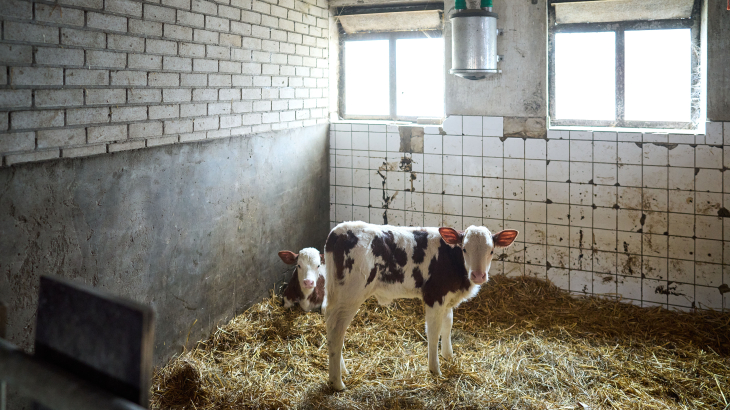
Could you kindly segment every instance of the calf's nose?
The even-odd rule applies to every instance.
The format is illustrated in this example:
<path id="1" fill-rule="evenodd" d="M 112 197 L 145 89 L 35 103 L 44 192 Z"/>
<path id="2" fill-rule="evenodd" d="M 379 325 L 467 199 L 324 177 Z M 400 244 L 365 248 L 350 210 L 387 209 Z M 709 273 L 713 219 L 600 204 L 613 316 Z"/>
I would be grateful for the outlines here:
<path id="1" fill-rule="evenodd" d="M 472 271 L 471 274 L 471 280 L 476 284 L 481 284 L 487 281 L 487 273 L 485 272 L 480 272 Z"/>
<path id="2" fill-rule="evenodd" d="M 311 280 L 304 280 L 303 283 L 305 288 L 310 289 L 314 287 L 314 282 Z"/>

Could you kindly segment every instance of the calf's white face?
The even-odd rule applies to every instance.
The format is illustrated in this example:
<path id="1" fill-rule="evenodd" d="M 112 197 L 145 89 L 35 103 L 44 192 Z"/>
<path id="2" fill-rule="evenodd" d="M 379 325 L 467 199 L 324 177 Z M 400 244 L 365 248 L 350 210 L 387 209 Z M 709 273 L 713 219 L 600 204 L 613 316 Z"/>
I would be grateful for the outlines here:
<path id="1" fill-rule="evenodd" d="M 444 241 L 452 247 L 461 247 L 463 254 L 465 267 L 469 273 L 469 279 L 475 284 L 482 284 L 486 282 L 488 277 L 487 274 L 489 270 L 494 253 L 495 248 L 510 246 L 517 236 L 519 231 L 511 230 L 506 230 L 493 234 L 485 227 L 471 226 L 464 231 L 457 231 L 451 228 L 440 228 L 439 231 Z"/>
<path id="2" fill-rule="evenodd" d="M 279 257 L 286 263 L 290 265 L 296 265 L 296 272 L 301 289 L 305 294 L 312 290 L 316 286 L 320 271 L 320 267 L 323 262 L 323 257 L 315 248 L 306 248 L 301 250 L 298 255 L 290 251 L 282 251 L 278 253 Z"/>

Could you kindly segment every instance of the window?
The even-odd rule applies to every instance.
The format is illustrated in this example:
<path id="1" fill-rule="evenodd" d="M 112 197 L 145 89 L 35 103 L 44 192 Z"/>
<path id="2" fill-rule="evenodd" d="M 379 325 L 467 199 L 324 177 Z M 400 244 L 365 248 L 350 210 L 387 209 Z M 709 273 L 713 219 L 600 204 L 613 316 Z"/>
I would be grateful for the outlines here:
<path id="1" fill-rule="evenodd" d="M 551 126 L 616 127 L 627 128 L 678 129 L 696 129 L 700 115 L 700 81 L 699 72 L 700 0 L 668 0 L 669 8 L 658 10 L 640 7 L 647 0 L 634 0 L 628 3 L 624 0 L 605 1 L 601 0 L 576 3 L 552 0 L 548 9 L 549 25 L 549 122 Z"/>
<path id="2" fill-rule="evenodd" d="M 441 118 L 444 114 L 444 45 L 442 31 L 442 4 L 429 3 L 415 6 L 352 8 L 338 10 L 340 34 L 340 64 L 339 115 L 346 119 L 382 119 L 415 121 L 419 118 Z"/>

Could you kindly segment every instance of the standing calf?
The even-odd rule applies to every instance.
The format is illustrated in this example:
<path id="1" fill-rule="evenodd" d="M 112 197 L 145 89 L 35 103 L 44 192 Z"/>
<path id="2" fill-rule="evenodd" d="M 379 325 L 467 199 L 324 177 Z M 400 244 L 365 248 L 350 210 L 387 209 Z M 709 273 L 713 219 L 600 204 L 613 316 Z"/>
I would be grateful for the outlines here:
<path id="1" fill-rule="evenodd" d="M 315 248 L 306 248 L 301 250 L 298 255 L 290 251 L 280 251 L 278 254 L 284 263 L 291 265 L 296 265 L 294 272 L 290 281 L 283 293 L 284 305 L 288 309 L 298 303 L 305 312 L 321 307 L 323 303 L 325 290 L 324 263 L 323 256 Z"/>
<path id="2" fill-rule="evenodd" d="M 492 235 L 486 227 L 471 226 L 464 231 L 457 231 L 451 228 L 414 228 L 374 225 L 361 222 L 345 222 L 337 226 L 330 232 L 325 245 L 327 307 L 325 315 L 329 356 L 329 380 L 336 390 L 344 390 L 341 374 L 346 373 L 342 352 L 345 332 L 361 304 L 371 296 L 375 296 L 380 304 L 389 304 L 394 298 L 421 298 L 425 303 L 429 370 L 439 376 L 438 341 L 441 336 L 441 354 L 449 360 L 453 355 L 450 337 L 453 320 L 453 308 L 477 294 L 481 284 L 486 282 L 495 247 L 510 246 L 519 233 L 514 230 L 505 230 Z"/>

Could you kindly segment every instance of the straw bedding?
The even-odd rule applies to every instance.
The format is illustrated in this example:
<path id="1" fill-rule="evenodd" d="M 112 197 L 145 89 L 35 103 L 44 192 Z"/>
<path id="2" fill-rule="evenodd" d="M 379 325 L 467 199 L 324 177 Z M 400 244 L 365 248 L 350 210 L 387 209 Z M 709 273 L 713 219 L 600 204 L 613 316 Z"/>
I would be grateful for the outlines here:
<path id="1" fill-rule="evenodd" d="M 347 332 L 344 356 L 351 375 L 343 377 L 348 390 L 334 393 L 327 385 L 327 353 L 324 320 L 321 314 L 284 309 L 276 295 L 261 302 L 216 331 L 210 338 L 155 371 L 152 390 L 152 406 L 156 409 L 223 409 L 272 408 L 328 409 L 351 408 L 435 409 L 446 408 L 471 409 L 607 409 L 730 409 L 730 315 L 713 312 L 679 313 L 658 309 L 645 309 L 597 297 L 577 299 L 553 285 L 536 279 L 495 276 L 482 289 L 478 296 L 455 310 L 453 331 L 454 361 L 441 359 L 442 377 L 433 377 L 428 370 L 422 301 L 398 300 L 386 308 L 372 300 L 363 305 Z"/>

